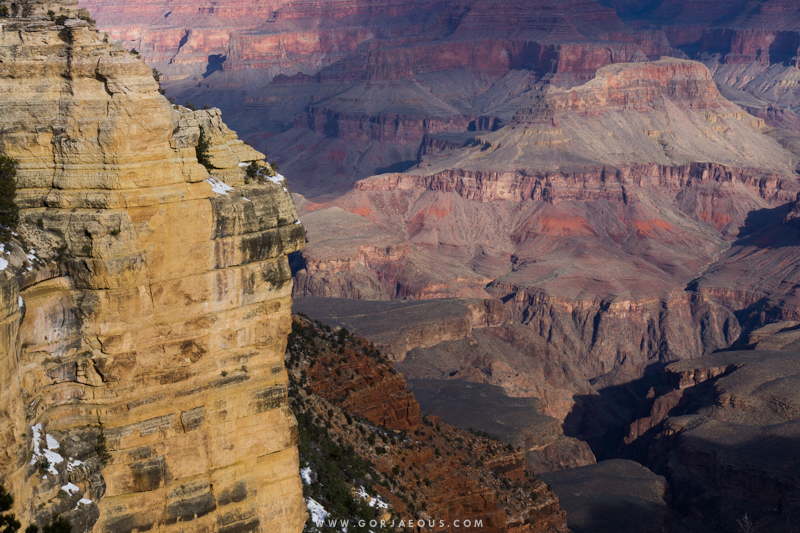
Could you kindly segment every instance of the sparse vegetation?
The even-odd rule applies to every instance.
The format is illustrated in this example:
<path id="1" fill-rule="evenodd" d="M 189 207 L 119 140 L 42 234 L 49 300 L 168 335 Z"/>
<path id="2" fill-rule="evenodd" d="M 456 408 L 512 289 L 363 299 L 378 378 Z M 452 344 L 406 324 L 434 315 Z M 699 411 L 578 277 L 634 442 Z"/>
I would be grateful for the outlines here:
<path id="1" fill-rule="evenodd" d="M 0 239 L 7 240 L 10 236 L 11 231 L 15 230 L 19 222 L 19 209 L 15 202 L 17 182 L 16 178 L 18 161 L 6 155 L 0 155 Z"/>
<path id="2" fill-rule="evenodd" d="M 162 88 L 161 83 L 161 75 L 160 71 L 156 68 L 152 68 L 152 72 L 154 80 L 156 81 L 159 87 L 159 93 L 163 95 L 165 94 L 165 90 Z"/>
<path id="3" fill-rule="evenodd" d="M 210 143 L 205 133 L 204 129 L 201 125 L 199 128 L 200 134 L 198 139 L 198 143 L 196 147 L 196 155 L 198 162 L 206 168 L 210 172 L 213 167 L 211 163 L 209 153 Z"/>
<path id="4" fill-rule="evenodd" d="M 133 47 L 130 51 L 131 54 L 137 57 L 141 56 L 140 55 L 138 51 L 134 48 Z"/>
<path id="5" fill-rule="evenodd" d="M 72 533 L 72 526 L 69 521 L 57 515 L 55 515 L 50 523 L 44 526 L 41 533 Z M 25 533 L 39 533 L 39 528 L 33 524 L 26 527 Z"/>
<path id="6" fill-rule="evenodd" d="M 20 522 L 16 520 L 14 513 L 7 513 L 13 506 L 14 499 L 6 490 L 4 486 L 0 485 L 0 514 L 0 526 L 2 526 L 1 533 L 10 533 L 18 531 L 21 526 Z"/>
<path id="7" fill-rule="evenodd" d="M 95 448 L 95 450 L 100 460 L 101 465 L 104 467 L 106 466 L 111 457 L 111 456 L 108 450 L 106 437 L 101 426 L 100 432 L 97 438 L 97 442 Z"/>
<path id="8" fill-rule="evenodd" d="M 84 21 L 88 23 L 93 26 L 95 26 L 97 21 L 87 14 L 80 14 L 78 17 L 79 19 Z"/>
<path id="9" fill-rule="evenodd" d="M 737 522 L 742 533 L 752 533 L 755 527 L 753 523 L 748 516 L 746 512 L 741 519 L 737 519 Z"/>

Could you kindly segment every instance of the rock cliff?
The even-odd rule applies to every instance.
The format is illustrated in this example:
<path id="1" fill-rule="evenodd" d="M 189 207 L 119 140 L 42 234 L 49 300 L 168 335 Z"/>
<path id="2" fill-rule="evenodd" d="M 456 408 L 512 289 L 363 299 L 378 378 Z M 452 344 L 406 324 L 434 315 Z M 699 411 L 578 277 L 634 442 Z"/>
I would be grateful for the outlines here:
<path id="1" fill-rule="evenodd" d="M 282 359 L 290 326 L 291 280 L 286 254 L 303 246 L 303 230 L 282 177 L 243 186 L 243 165 L 264 156 L 243 146 L 222 123 L 217 110 L 193 112 L 168 104 L 147 65 L 76 17 L 73 5 L 63 4 L 64 18 L 37 16 L 52 6 L 34 3 L 25 16 L 4 19 L 0 33 L 0 149 L 19 161 L 17 203 L 23 220 L 14 244 L 5 245 L 11 265 L 3 271 L 2 406 L 0 472 L 15 498 L 15 514 L 25 522 L 41 523 L 57 511 L 81 531 L 111 532 L 154 531 L 300 531 L 305 520 L 296 446 L 296 423 L 287 406 L 287 378 Z M 202 125 L 209 136 L 213 178 L 197 161 L 194 153 Z"/>

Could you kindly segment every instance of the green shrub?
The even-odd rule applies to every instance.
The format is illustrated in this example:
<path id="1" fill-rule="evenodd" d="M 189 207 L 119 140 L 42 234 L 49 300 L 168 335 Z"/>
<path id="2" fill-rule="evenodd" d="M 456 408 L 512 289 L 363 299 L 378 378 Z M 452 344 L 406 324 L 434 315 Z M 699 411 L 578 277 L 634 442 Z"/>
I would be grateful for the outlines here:
<path id="1" fill-rule="evenodd" d="M 101 466 L 105 467 L 112 456 L 108 450 L 107 441 L 102 428 L 97 438 L 97 442 L 95 448 L 95 450 L 100 460 Z"/>
<path id="2" fill-rule="evenodd" d="M 255 178 L 258 176 L 259 166 L 256 162 L 252 162 L 247 166 L 246 171 L 246 175 L 250 178 Z"/>
<path id="3" fill-rule="evenodd" d="M 210 144 L 202 126 L 199 127 L 200 133 L 197 146 L 196 147 L 196 154 L 198 162 L 202 165 L 209 171 L 213 168 L 211 163 L 209 154 Z"/>
<path id="4" fill-rule="evenodd" d="M 1 484 L 0 487 L 0 513 L 4 513 L 0 515 L 0 531 L 3 533 L 12 533 L 18 531 L 21 526 L 20 522 L 16 520 L 15 515 L 12 513 L 5 514 L 6 511 L 9 511 L 13 505 L 13 498 Z"/>
<path id="5" fill-rule="evenodd" d="M 17 182 L 16 178 L 18 161 L 6 155 L 0 155 L 0 227 L 0 234 L 4 239 L 10 237 L 10 231 L 15 230 L 19 222 L 19 209 L 15 202 Z"/>

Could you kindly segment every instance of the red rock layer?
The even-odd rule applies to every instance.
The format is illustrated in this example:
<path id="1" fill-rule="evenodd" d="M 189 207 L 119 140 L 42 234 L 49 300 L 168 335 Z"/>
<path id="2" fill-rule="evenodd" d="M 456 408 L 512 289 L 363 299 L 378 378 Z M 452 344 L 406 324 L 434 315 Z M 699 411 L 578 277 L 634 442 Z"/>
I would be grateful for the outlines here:
<path id="1" fill-rule="evenodd" d="M 329 331 L 325 326 L 297 317 L 287 353 L 293 409 L 312 414 L 328 431 L 329 435 L 342 443 L 353 447 L 357 454 L 372 464 L 380 477 L 373 480 L 377 492 L 398 514 L 398 519 L 424 520 L 426 524 L 411 530 L 423 533 L 455 533 L 462 531 L 489 533 L 543 533 L 547 531 L 566 532 L 565 514 L 560 508 L 557 497 L 536 477 L 525 471 L 526 461 L 523 453 L 492 438 L 476 435 L 441 422 L 435 416 L 419 420 L 419 406 L 410 394 L 407 403 L 416 407 L 416 425 L 403 432 L 387 431 L 376 426 L 384 417 L 365 414 L 366 424 L 347 406 L 364 382 L 379 374 L 396 376 L 405 385 L 389 364 L 362 339 Z M 396 411 L 395 399 L 373 396 L 368 410 Z M 454 522 L 466 520 L 481 522 L 482 526 L 467 528 Z"/>

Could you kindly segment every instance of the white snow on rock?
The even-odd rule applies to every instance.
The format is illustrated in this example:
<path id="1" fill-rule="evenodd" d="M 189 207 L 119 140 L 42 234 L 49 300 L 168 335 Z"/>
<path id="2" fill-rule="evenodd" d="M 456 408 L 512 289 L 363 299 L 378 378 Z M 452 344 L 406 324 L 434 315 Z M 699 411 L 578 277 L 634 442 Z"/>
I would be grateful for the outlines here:
<path id="1" fill-rule="evenodd" d="M 297 219 L 295 223 L 295 225 L 297 225 L 301 224 L 301 223 L 300 219 Z"/>
<path id="2" fill-rule="evenodd" d="M 40 446 L 41 428 L 42 430 L 41 424 L 37 424 L 32 426 L 32 430 L 33 436 L 32 435 L 33 451 L 33 458 L 30 463 L 32 465 L 36 464 L 38 458 L 41 457 Z"/>
<path id="3" fill-rule="evenodd" d="M 281 184 L 279 183 L 285 180 L 284 176 L 280 174 L 276 174 L 275 176 L 267 176 L 267 179 L 272 182 L 276 184 Z"/>
<path id="4" fill-rule="evenodd" d="M 55 468 L 55 465 L 64 461 L 62 456 L 54 451 L 60 447 L 58 441 L 49 434 L 47 433 L 46 438 L 48 449 L 42 452 L 50 464 L 50 466 L 47 471 L 57 476 L 58 472 Z"/>
<path id="5" fill-rule="evenodd" d="M 47 450 L 41 451 L 41 436 L 42 428 L 41 424 L 37 424 L 32 427 L 33 438 L 32 439 L 34 448 L 32 454 L 31 465 L 35 465 L 43 456 L 50 464 L 47 471 L 57 476 L 58 472 L 54 466 L 64 461 L 63 457 L 53 450 L 60 448 L 59 442 L 49 434 L 46 435 Z"/>
<path id="6" fill-rule="evenodd" d="M 4 270 L 8 265 L 9 264 L 7 260 L 2 258 L 0 258 L 0 271 Z"/>
<path id="7" fill-rule="evenodd" d="M 23 307 L 24 303 L 23 298 L 20 296 L 19 295 L 18 302 L 18 306 L 19 308 Z"/>
<path id="8" fill-rule="evenodd" d="M 330 514 L 325 510 L 323 506 L 312 498 L 309 498 L 306 503 L 309 512 L 311 516 L 311 519 L 317 527 L 323 526 L 325 521 Z"/>
<path id="9" fill-rule="evenodd" d="M 234 189 L 226 184 L 212 177 L 205 180 L 207 182 L 212 185 L 212 191 L 219 194 L 227 195 L 228 191 L 232 191 Z"/>
<path id="10" fill-rule="evenodd" d="M 65 491 L 68 495 L 72 496 L 73 493 L 76 493 L 80 491 L 79 487 L 70 482 L 66 483 L 68 484 L 62 486 L 61 489 Z"/>
<path id="11" fill-rule="evenodd" d="M 81 498 L 78 502 L 74 510 L 77 510 L 80 505 L 89 505 L 93 503 L 93 501 L 89 499 L 85 498 Z"/>
<path id="12" fill-rule="evenodd" d="M 311 477 L 311 467 L 307 467 L 300 470 L 300 473 L 302 481 L 307 485 L 311 485 L 312 482 Z"/>
<path id="13" fill-rule="evenodd" d="M 388 508 L 388 503 L 384 501 L 379 497 L 374 497 L 369 495 L 365 490 L 362 485 L 355 494 L 367 502 L 370 507 L 376 507 L 384 509 Z"/>
<path id="14" fill-rule="evenodd" d="M 241 162 L 237 164 L 239 165 L 237 166 L 241 167 L 245 167 L 249 166 L 249 163 L 243 162 Z"/>
<path id="15" fill-rule="evenodd" d="M 248 202 L 251 202 L 251 200 L 247 198 L 243 197 L 242 198 L 242 199 Z"/>
<path id="16" fill-rule="evenodd" d="M 69 472 L 73 471 L 76 468 L 80 466 L 85 466 L 85 462 L 76 459 L 72 459 L 68 462 L 67 467 L 67 471 Z"/>

